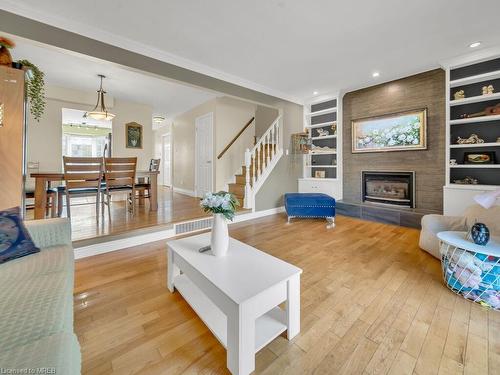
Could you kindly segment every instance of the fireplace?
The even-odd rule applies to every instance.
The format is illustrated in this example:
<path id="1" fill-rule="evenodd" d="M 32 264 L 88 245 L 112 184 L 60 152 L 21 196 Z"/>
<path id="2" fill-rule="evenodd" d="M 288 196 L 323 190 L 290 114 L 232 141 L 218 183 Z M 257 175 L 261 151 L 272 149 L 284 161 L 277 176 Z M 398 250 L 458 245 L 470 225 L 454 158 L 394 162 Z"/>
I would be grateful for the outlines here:
<path id="1" fill-rule="evenodd" d="M 411 208 L 415 208 L 415 172 L 411 171 L 407 172 L 399 171 L 362 171 L 362 201 L 394 206 Z"/>

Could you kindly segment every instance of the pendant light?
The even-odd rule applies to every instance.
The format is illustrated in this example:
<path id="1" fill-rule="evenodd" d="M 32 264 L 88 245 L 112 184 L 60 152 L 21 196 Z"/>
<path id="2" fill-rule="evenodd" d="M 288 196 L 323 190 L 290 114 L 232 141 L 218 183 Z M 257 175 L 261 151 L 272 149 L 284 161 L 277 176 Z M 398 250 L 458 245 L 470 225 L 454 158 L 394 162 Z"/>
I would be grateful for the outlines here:
<path id="1" fill-rule="evenodd" d="M 103 79 L 106 78 L 104 75 L 99 74 L 100 80 L 100 87 L 97 91 L 98 96 L 96 105 L 92 111 L 86 113 L 87 116 L 97 120 L 106 120 L 108 121 L 113 119 L 116 116 L 108 111 L 105 105 L 104 97 L 106 93 L 103 89 Z"/>

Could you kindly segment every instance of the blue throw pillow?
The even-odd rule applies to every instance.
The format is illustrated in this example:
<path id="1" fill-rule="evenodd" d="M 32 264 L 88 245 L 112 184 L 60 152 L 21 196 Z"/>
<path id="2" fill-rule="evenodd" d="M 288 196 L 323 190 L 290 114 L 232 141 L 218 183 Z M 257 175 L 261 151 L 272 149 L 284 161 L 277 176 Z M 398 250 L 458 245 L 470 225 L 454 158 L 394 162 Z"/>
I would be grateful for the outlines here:
<path id="1" fill-rule="evenodd" d="M 20 216 L 20 208 L 17 207 L 6 210 L 0 212 L 0 264 L 17 258 L 40 252 L 39 248 L 35 246 L 27 230 L 24 225 Z"/>

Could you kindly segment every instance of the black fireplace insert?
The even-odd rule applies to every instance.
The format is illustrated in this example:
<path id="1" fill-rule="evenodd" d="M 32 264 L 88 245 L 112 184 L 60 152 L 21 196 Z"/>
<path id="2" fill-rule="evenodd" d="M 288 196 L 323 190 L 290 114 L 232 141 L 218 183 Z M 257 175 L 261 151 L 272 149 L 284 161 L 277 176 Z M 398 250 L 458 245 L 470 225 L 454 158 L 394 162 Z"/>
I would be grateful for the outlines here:
<path id="1" fill-rule="evenodd" d="M 411 171 L 362 171 L 362 201 L 401 207 L 415 208 L 415 172 Z"/>

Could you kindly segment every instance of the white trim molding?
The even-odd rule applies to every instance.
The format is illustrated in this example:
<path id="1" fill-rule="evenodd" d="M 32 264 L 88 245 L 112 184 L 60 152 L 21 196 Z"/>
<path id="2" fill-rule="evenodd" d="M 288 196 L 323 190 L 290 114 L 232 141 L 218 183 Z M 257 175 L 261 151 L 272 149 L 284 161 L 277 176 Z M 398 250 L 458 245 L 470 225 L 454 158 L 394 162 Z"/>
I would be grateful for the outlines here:
<path id="1" fill-rule="evenodd" d="M 75 247 L 74 251 L 75 255 L 75 259 L 79 259 L 87 257 L 106 253 L 138 246 L 157 241 L 165 240 L 169 238 L 175 237 L 175 226 L 188 222 L 206 219 L 206 218 L 198 218 L 179 223 L 176 223 L 170 228 L 144 234 L 132 235 L 130 237 L 103 242 L 79 247 Z M 230 225 L 267 216 L 281 213 L 285 211 L 284 206 L 274 208 L 255 212 L 252 212 L 240 214 L 235 216 L 234 221 L 230 223 Z M 191 233 L 199 232 L 199 230 L 195 230 Z M 181 235 L 187 234 L 186 232 Z"/>
<path id="2" fill-rule="evenodd" d="M 184 194 L 182 195 L 187 195 L 192 197 L 196 197 L 195 191 L 181 188 L 173 186 L 173 191 L 177 193 Z"/>

